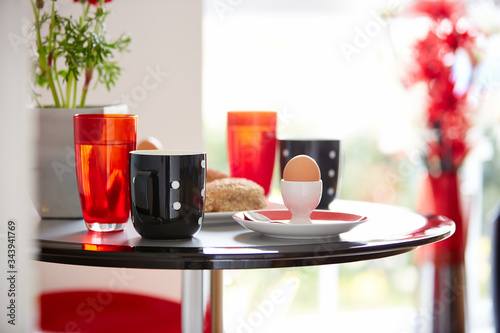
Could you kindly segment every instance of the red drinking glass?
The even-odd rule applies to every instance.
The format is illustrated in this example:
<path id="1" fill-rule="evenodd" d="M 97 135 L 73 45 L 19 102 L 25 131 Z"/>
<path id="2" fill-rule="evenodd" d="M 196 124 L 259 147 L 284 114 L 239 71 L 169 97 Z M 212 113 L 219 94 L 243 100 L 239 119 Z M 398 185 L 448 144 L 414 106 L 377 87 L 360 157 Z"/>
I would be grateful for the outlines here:
<path id="1" fill-rule="evenodd" d="M 84 220 L 88 230 L 102 232 L 124 230 L 130 216 L 129 165 L 129 152 L 136 149 L 137 125 L 137 115 L 99 114 L 79 114 L 74 116 L 74 134 L 77 181 Z"/>
<path id="2" fill-rule="evenodd" d="M 271 111 L 231 111 L 227 113 L 227 142 L 229 169 L 231 177 L 238 177 L 250 179 L 263 187 L 266 195 L 269 195 L 276 155 L 276 147 L 277 143 L 276 136 L 277 112 Z"/>

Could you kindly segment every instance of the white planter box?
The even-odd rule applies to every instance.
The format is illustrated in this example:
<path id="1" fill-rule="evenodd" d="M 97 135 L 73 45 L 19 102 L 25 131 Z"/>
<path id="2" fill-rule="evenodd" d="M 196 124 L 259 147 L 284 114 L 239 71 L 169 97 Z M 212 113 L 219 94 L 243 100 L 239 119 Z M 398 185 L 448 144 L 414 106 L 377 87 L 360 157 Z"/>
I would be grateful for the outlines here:
<path id="1" fill-rule="evenodd" d="M 73 114 L 124 114 L 128 113 L 127 105 L 116 105 L 103 107 L 93 107 L 78 109 L 35 108 L 36 115 L 35 119 L 35 143 L 34 188 L 33 199 L 35 206 L 41 218 L 83 218 L 77 186 L 75 163 L 73 120 Z"/>

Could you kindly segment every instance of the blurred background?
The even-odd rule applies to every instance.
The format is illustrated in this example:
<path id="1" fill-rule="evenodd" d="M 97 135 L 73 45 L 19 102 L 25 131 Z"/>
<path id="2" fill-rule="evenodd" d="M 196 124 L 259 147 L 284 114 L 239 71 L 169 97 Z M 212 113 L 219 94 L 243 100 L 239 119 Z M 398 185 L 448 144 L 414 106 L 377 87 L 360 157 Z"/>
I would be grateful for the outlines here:
<path id="1" fill-rule="evenodd" d="M 425 171 L 422 148 L 426 90 L 423 85 L 406 86 L 405 81 L 414 42 L 425 35 L 430 22 L 425 18 L 407 14 L 411 1 L 215 1 L 205 0 L 204 5 L 203 30 L 203 121 L 205 142 L 211 166 L 227 171 L 225 148 L 225 118 L 227 110 L 277 110 L 279 116 L 278 137 L 341 138 L 344 158 L 339 198 L 398 205 L 416 209 L 420 185 Z M 225 271 L 225 320 L 228 327 L 242 328 L 254 317 L 259 319 L 259 306 L 269 298 L 270 291 L 292 281 L 295 294 L 285 315 L 289 331 L 304 331 L 313 327 L 315 332 L 330 332 L 332 322 L 340 332 L 417 332 L 420 305 L 420 291 L 425 288 L 421 270 L 415 263 L 415 252 L 390 258 L 342 265 L 253 271 Z M 500 41 L 499 37 L 500 9 L 493 1 L 468 1 L 467 17 L 485 33 L 478 40 L 480 57 L 469 96 L 474 114 L 470 136 L 474 143 L 460 171 L 462 199 L 472 206 L 467 252 L 467 291 L 470 328 L 473 332 L 493 332 L 491 293 L 491 224 L 500 198 L 499 155 Z M 275 173 L 274 194 L 279 195 L 279 173 Z M 251 329 L 266 332 L 259 324 Z M 274 323 L 264 316 L 266 327 Z M 231 305 L 248 304 L 241 310 Z"/>

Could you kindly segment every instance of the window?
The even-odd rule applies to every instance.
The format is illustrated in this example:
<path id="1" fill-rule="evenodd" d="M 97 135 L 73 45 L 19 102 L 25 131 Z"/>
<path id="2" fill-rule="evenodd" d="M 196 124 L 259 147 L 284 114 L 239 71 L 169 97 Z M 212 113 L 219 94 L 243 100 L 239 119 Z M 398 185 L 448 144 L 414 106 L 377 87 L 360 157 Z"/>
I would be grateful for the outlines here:
<path id="1" fill-rule="evenodd" d="M 402 32 L 418 33 L 418 28 L 406 20 L 393 20 L 398 29 L 390 30 L 385 17 L 399 9 L 396 2 L 359 0 L 342 2 L 329 0 L 304 1 L 268 1 L 204 0 L 203 110 L 205 141 L 211 167 L 227 171 L 225 132 L 226 112 L 230 110 L 277 110 L 279 115 L 278 136 L 323 137 L 339 137 L 343 139 L 344 163 L 340 199 L 381 202 L 414 208 L 422 166 L 413 144 L 421 107 L 418 90 L 411 93 L 403 88 L 396 72 L 400 69 L 395 61 L 395 41 L 403 43 Z M 383 332 L 410 331 L 418 304 L 420 273 L 413 261 L 413 253 L 389 258 L 357 263 L 329 266 L 225 272 L 225 327 L 232 331 L 251 332 L 272 327 L 275 316 L 286 316 L 289 326 L 296 329 L 302 325 L 319 333 L 332 319 L 341 325 L 358 325 L 352 331 L 374 330 L 373 322 L 386 317 L 391 327 L 384 327 Z M 470 181 L 463 186 L 471 198 L 485 195 L 475 222 L 477 226 L 470 244 L 473 265 L 469 289 L 472 303 L 470 318 L 474 318 L 476 309 L 483 310 L 489 306 L 489 239 L 484 216 L 499 198 L 499 186 L 492 176 L 494 170 L 498 170 L 498 155 L 490 154 L 490 161 L 484 164 L 483 157 L 472 161 L 465 169 Z M 286 290 L 292 297 L 282 304 L 272 303 L 272 291 Z M 487 316 L 473 322 L 476 327 L 489 325 L 492 318 Z M 369 320 L 361 322 L 355 320 L 358 311 L 363 311 Z M 274 195 L 279 195 L 278 177 L 275 176 Z M 483 191 L 482 178 L 487 177 Z M 281 329 L 285 321 L 278 321 Z M 477 166 L 485 167 L 484 173 Z"/>

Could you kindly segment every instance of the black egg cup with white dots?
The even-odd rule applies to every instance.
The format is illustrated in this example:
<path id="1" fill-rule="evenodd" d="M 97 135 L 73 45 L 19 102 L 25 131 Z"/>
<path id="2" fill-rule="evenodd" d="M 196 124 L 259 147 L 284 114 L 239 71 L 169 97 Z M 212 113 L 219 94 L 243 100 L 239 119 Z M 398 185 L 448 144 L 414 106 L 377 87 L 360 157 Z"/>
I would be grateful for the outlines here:
<path id="1" fill-rule="evenodd" d="M 319 166 L 323 188 L 322 196 L 317 209 L 327 209 L 330 204 L 336 198 L 340 183 L 341 157 L 341 140 L 337 139 L 279 139 L 280 151 L 279 149 L 280 158 L 281 178 L 283 178 L 283 170 L 288 161 L 295 156 L 303 154 L 307 155 L 314 159 Z"/>
<path id="2" fill-rule="evenodd" d="M 206 172 L 206 153 L 178 151 L 147 150 L 130 151 L 129 165 L 130 169 L 130 195 L 133 225 L 136 230 L 143 238 L 168 240 L 175 239 L 184 239 L 193 237 L 201 228 L 204 215 Z"/>

